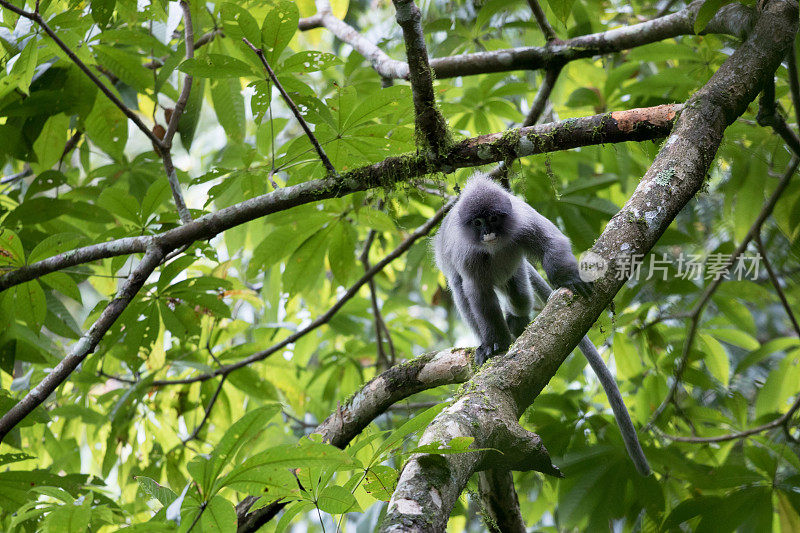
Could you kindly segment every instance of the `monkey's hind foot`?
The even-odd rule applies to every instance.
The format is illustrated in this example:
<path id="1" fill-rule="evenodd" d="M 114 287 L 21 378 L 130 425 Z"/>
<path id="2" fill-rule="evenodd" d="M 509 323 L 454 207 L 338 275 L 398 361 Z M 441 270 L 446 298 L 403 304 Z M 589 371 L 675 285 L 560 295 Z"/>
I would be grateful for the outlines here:
<path id="1" fill-rule="evenodd" d="M 524 316 L 518 316 L 509 314 L 506 318 L 506 321 L 510 331 L 515 338 L 522 334 L 525 329 L 530 321 L 528 317 Z"/>
<path id="2" fill-rule="evenodd" d="M 482 344 L 476 349 L 474 358 L 476 363 L 479 367 L 483 365 L 487 360 L 495 355 L 499 354 L 504 352 L 504 349 L 497 343 L 490 344 Z"/>

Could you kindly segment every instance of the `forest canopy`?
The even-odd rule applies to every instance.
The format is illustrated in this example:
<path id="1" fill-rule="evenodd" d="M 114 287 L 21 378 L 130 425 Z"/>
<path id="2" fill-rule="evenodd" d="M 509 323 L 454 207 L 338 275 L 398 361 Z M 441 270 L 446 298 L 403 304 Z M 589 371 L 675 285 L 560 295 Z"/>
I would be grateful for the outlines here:
<path id="1" fill-rule="evenodd" d="M 796 0 L 623 2 L 602 0 L 254 0 L 245 2 L 0 0 L 0 512 L 0 530 L 9 532 L 160 531 L 675 531 L 800 531 L 800 246 L 798 8 Z M 507 351 L 479 368 L 474 359 L 475 338 L 459 316 L 444 277 L 434 264 L 430 239 L 476 170 L 497 180 L 558 226 L 593 271 L 590 299 L 563 288 L 541 296 L 535 318 Z M 578 345 L 595 349 L 613 372 L 653 473 L 642 477 L 630 460 L 604 391 Z"/>

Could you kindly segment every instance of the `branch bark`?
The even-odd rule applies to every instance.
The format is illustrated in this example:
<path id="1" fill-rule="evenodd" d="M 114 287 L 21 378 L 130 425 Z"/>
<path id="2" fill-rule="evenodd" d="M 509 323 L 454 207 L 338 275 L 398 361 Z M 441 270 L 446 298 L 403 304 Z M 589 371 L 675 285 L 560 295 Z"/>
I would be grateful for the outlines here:
<path id="1" fill-rule="evenodd" d="M 490 412 L 492 420 L 508 420 L 508 432 L 519 431 L 518 417 L 533 401 L 621 287 L 625 280 L 616 279 L 616 267 L 632 256 L 648 252 L 678 213 L 701 188 L 726 129 L 758 94 L 765 80 L 777 69 L 797 30 L 797 3 L 774 1 L 766 5 L 751 35 L 725 62 L 704 87 L 689 100 L 675 124 L 675 128 L 625 206 L 613 217 L 591 250 L 609 265 L 606 275 L 595 281 L 593 299 L 578 299 L 565 289 L 556 291 L 536 319 L 512 346 L 506 356 L 491 359 L 471 382 L 470 388 L 448 409 L 442 412 L 425 431 L 422 441 L 444 435 L 473 437 L 475 449 L 496 445 L 488 424 L 483 423 Z M 405 466 L 380 531 L 443 531 L 455 501 L 486 451 L 456 456 L 413 456 Z"/>
<path id="2" fill-rule="evenodd" d="M 385 186 L 433 172 L 451 172 L 455 169 L 502 161 L 511 156 L 519 157 L 583 146 L 629 141 L 651 140 L 667 136 L 681 104 L 608 113 L 512 130 L 464 140 L 452 147 L 440 161 L 433 162 L 420 155 L 412 154 L 388 158 L 380 162 L 343 173 L 339 179 L 328 178 L 310 181 L 273 191 L 206 215 L 182 226 L 157 235 L 125 238 L 75 249 L 11 271 L 0 276 L 0 291 L 61 269 L 96 260 L 145 251 L 151 242 L 157 242 L 169 252 L 199 240 L 209 239 L 228 229 L 270 214 L 303 204 L 346 195 L 367 189 Z"/>

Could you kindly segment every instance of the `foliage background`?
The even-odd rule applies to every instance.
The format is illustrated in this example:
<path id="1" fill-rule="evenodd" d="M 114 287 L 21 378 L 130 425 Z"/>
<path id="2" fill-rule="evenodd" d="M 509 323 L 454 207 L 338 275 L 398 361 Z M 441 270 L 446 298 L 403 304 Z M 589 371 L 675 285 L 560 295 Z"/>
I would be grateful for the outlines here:
<path id="1" fill-rule="evenodd" d="M 296 530 L 373 530 L 413 436 L 432 413 L 405 420 L 456 391 L 452 385 L 417 395 L 381 417 L 344 452 L 301 438 L 385 366 L 433 350 L 473 342 L 455 315 L 424 238 L 374 278 L 376 297 L 393 346 L 378 331 L 367 286 L 326 323 L 279 353 L 216 379 L 153 388 L 152 380 L 191 377 L 263 350 L 324 313 L 365 270 L 359 256 L 370 234 L 369 262 L 376 263 L 430 217 L 473 171 L 465 170 L 294 208 L 232 229 L 160 267 L 72 379 L 7 438 L 0 449 L 0 523 L 4 531 L 101 531 L 131 524 L 133 529 L 173 531 L 177 514 L 185 531 L 206 506 L 194 530 L 235 530 L 234 504 L 249 492 L 295 499 L 267 530 L 282 529 L 294 520 Z M 177 3 L 102 0 L 90 3 L 43 1 L 39 10 L 57 33 L 148 124 L 166 125 L 165 111 L 177 99 L 183 72 L 196 77 L 173 155 L 194 216 L 326 174 L 306 136 L 264 76 L 261 64 L 240 37 L 259 44 L 340 172 L 415 149 L 411 92 L 403 81 L 386 88 L 365 59 L 323 29 L 297 32 L 297 18 L 315 13 L 311 0 L 191 4 L 195 35 L 214 35 L 185 62 Z M 525 521 L 539 530 L 711 530 L 797 531 L 800 526 L 800 471 L 796 423 L 718 444 L 672 441 L 665 434 L 710 437 L 763 424 L 786 412 L 800 390 L 800 341 L 763 268 L 758 280 L 723 282 L 702 315 L 677 402 L 653 430 L 639 434 L 657 476 L 641 479 L 630 466 L 602 390 L 579 354 L 570 358 L 524 418 L 525 425 L 541 435 L 565 480 L 524 472 L 515 475 Z M 5 75 L 0 81 L 0 154 L 5 176 L 0 191 L 1 265 L 11 269 L 85 244 L 161 232 L 179 223 L 161 161 L 148 140 L 35 25 L 4 9 L 0 34 Z M 106 306 L 136 260 L 123 255 L 58 271 L 0 292 L 0 413 L 8 409 L 52 368 Z M 672 39 L 615 54 L 569 62 L 560 74 L 542 121 L 683 101 L 706 81 L 737 45 L 734 38 L 709 34 Z M 687 315 L 709 281 L 681 281 L 672 269 L 667 279 L 629 282 L 589 335 L 614 368 L 634 422 L 643 427 L 661 402 L 686 338 Z M 755 104 L 727 132 L 705 190 L 678 216 L 653 255 L 731 253 L 743 239 L 792 156 L 778 135 L 755 124 Z M 631 192 L 659 149 L 655 142 L 589 147 L 527 158 L 512 165 L 512 188 L 564 230 L 578 252 L 589 247 Z M 524 1 L 494 0 L 487 2 L 421 2 L 430 57 L 545 43 Z M 437 80 L 435 87 L 443 113 L 458 138 L 496 132 L 523 121 L 544 73 L 517 71 Z M 543 6 L 560 39 L 653 19 L 668 3 L 578 0 Z M 800 186 L 787 188 L 761 233 L 764 248 L 792 308 L 797 309 Z M 396 59 L 406 58 L 391 2 L 337 1 L 333 11 Z M 465 494 L 449 525 L 454 530 L 481 530 L 479 506 Z M 793 118 L 788 71 L 782 66 L 775 79 L 778 103 Z M 66 142 L 75 135 L 78 144 L 62 157 Z"/>

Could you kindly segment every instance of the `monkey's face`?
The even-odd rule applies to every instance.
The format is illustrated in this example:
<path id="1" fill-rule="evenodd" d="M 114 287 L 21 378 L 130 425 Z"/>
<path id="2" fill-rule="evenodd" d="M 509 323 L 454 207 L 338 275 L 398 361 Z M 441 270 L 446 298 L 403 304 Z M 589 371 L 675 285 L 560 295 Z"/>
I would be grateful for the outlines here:
<path id="1" fill-rule="evenodd" d="M 468 228 L 471 232 L 476 242 L 483 244 L 486 248 L 491 249 L 502 243 L 507 233 L 505 225 L 507 216 L 504 212 L 486 212 L 472 218 L 468 222 Z"/>

